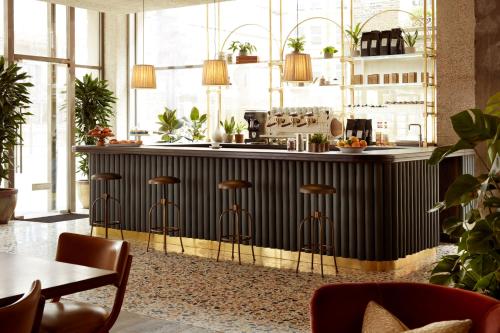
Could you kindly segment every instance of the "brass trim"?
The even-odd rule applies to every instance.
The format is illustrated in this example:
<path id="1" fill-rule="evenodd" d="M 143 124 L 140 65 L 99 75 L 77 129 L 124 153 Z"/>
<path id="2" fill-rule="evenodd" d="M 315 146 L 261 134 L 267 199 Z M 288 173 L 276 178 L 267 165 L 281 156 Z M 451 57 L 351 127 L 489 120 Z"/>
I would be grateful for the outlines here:
<path id="1" fill-rule="evenodd" d="M 367 272 L 385 272 L 390 271 L 394 273 L 394 277 L 407 274 L 409 272 L 418 270 L 427 262 L 426 259 L 437 257 L 437 248 L 430 248 L 408 256 L 396 260 L 382 261 L 372 261 L 349 258 L 345 258 L 337 256 L 337 263 L 339 267 L 340 273 L 342 273 L 342 268 L 347 269 L 361 270 Z M 255 264 L 262 266 L 279 268 L 294 269 L 297 262 L 298 252 L 254 246 L 255 255 L 256 259 Z M 188 255 L 194 255 L 202 257 L 215 259 L 217 255 L 218 242 L 209 240 L 197 239 L 183 237 L 184 253 Z M 125 240 L 133 240 L 147 243 L 148 233 L 135 231 L 123 230 L 124 234 Z M 167 243 L 169 247 L 169 252 L 181 253 L 181 248 L 178 236 L 167 236 Z M 242 262 L 247 263 L 252 263 L 251 247 L 248 245 L 241 245 Z M 311 255 L 308 253 L 302 253 L 300 271 L 310 271 Z M 163 251 L 163 235 L 153 235 L 152 240 L 152 247 L 158 251 Z M 222 243 L 221 254 L 223 258 L 231 260 L 231 243 Z M 324 259 L 324 268 L 326 274 L 335 274 L 335 268 L 331 260 Z M 109 236 L 112 238 L 120 238 L 120 231 L 116 229 L 108 229 Z M 105 234 L 103 227 L 94 227 L 95 231 L 93 235 L 102 236 Z M 316 262 L 318 267 L 315 266 L 315 271 L 319 272 L 319 261 L 316 255 Z"/>

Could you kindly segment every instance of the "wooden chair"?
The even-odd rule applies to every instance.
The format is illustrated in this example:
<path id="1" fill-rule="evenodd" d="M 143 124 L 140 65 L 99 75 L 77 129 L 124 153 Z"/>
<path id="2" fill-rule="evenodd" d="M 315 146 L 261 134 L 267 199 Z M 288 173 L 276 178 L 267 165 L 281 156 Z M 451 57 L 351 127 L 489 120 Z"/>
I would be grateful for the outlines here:
<path id="1" fill-rule="evenodd" d="M 52 333 L 64 332 L 81 333 L 108 332 L 114 324 L 120 312 L 123 301 L 132 261 L 132 257 L 129 253 L 129 242 L 112 240 L 70 233 L 62 233 L 59 238 L 56 256 L 56 261 L 93 267 L 101 269 L 112 270 L 117 272 L 115 286 L 117 290 L 111 312 L 99 306 L 65 300 L 55 299 L 45 305 L 41 326 L 41 332 Z"/>
<path id="2" fill-rule="evenodd" d="M 41 303 L 41 284 L 39 280 L 35 280 L 32 285 L 30 291 L 26 293 L 23 297 L 14 303 L 5 307 L 0 308 L 0 331 L 4 332 L 29 333 L 38 331 L 39 321 L 40 318 L 37 315 L 39 311 Z"/>

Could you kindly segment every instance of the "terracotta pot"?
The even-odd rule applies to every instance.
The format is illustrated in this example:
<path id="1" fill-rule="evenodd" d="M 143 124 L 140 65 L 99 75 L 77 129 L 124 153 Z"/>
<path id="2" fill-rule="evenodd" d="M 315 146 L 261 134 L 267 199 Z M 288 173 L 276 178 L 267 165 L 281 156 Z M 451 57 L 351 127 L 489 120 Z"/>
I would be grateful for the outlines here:
<path id="1" fill-rule="evenodd" d="M 232 143 L 233 141 L 233 135 L 231 134 L 224 134 L 224 142 L 227 143 Z"/>
<path id="2" fill-rule="evenodd" d="M 238 143 L 244 143 L 244 134 L 235 134 L 235 142 Z"/>
<path id="3" fill-rule="evenodd" d="M 6 188 L 8 189 L 0 188 L 0 224 L 7 224 L 12 217 L 13 216 L 17 201 L 17 196 L 18 190 L 14 189 Z"/>
<path id="4" fill-rule="evenodd" d="M 335 53 L 324 53 L 324 57 L 325 59 L 329 59 L 333 58 L 334 54 Z"/>
<path id="5" fill-rule="evenodd" d="M 78 180 L 77 182 L 76 180 L 76 185 L 78 196 L 80 203 L 84 209 L 88 209 L 90 205 L 90 182 L 87 180 Z"/>
<path id="6" fill-rule="evenodd" d="M 309 143 L 309 147 L 308 151 L 311 152 L 318 152 L 319 150 L 318 144 L 314 143 Z"/>

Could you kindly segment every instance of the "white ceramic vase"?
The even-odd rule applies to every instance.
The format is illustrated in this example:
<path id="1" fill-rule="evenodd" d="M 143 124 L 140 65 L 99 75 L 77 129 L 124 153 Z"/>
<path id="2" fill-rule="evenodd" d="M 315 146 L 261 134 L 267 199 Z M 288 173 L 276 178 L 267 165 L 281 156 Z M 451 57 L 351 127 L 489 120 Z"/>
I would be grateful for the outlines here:
<path id="1" fill-rule="evenodd" d="M 216 127 L 212 135 L 212 142 L 220 143 L 223 142 L 223 133 L 220 127 L 221 126 L 216 126 Z"/>

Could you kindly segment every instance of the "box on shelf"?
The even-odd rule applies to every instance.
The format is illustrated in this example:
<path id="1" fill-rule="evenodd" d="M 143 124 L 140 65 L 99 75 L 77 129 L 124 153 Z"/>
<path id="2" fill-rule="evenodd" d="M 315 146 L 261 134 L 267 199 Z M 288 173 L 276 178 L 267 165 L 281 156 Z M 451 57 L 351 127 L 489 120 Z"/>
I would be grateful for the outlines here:
<path id="1" fill-rule="evenodd" d="M 380 51 L 380 55 L 390 55 L 391 32 L 390 30 L 389 30 L 384 30 L 386 31 L 382 31 L 381 36 Z"/>
<path id="2" fill-rule="evenodd" d="M 417 83 L 417 72 L 409 72 L 408 75 L 408 83 Z"/>
<path id="3" fill-rule="evenodd" d="M 392 73 L 390 76 L 390 83 L 392 84 L 399 83 L 399 73 Z"/>
<path id="4" fill-rule="evenodd" d="M 370 50 L 369 55 L 372 56 L 376 56 L 380 55 L 380 47 L 381 35 L 380 31 L 378 31 L 374 30 L 376 31 L 371 31 L 370 36 L 371 43 L 370 44 Z"/>
<path id="5" fill-rule="evenodd" d="M 244 56 L 238 56 L 240 55 L 236 56 L 236 64 L 256 63 L 258 62 L 258 56 L 248 56 L 250 55 Z"/>
<path id="6" fill-rule="evenodd" d="M 352 85 L 356 85 L 363 84 L 363 75 L 352 75 L 351 82 Z"/>
<path id="7" fill-rule="evenodd" d="M 390 74 L 384 74 L 384 78 L 383 81 L 384 79 L 384 84 L 389 84 L 390 82 Z"/>
<path id="8" fill-rule="evenodd" d="M 379 84 L 380 82 L 380 75 L 378 74 L 370 74 L 372 75 L 368 75 L 367 80 L 369 85 L 370 84 Z"/>
<path id="9" fill-rule="evenodd" d="M 372 33 L 370 32 L 364 32 L 362 33 L 361 44 L 361 56 L 370 56 L 370 51 L 372 43 L 372 37 L 371 39 Z"/>
<path id="10" fill-rule="evenodd" d="M 403 73 L 402 76 L 402 83 L 408 83 L 408 77 L 409 79 L 408 73 Z"/>

